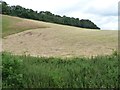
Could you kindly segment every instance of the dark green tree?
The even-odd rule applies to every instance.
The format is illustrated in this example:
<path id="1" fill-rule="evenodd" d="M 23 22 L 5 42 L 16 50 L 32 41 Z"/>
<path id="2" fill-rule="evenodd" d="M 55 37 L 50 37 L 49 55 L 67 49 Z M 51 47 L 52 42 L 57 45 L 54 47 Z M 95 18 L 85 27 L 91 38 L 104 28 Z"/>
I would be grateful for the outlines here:
<path id="1" fill-rule="evenodd" d="M 66 25 L 74 26 L 84 28 L 97 29 L 101 29 L 91 21 L 87 19 L 88 20 L 83 19 L 79 20 L 79 18 L 69 17 L 68 17 L 64 15 L 63 17 L 59 15 L 55 15 L 48 11 L 44 11 L 38 12 L 31 9 L 27 9 L 18 5 L 14 6 L 10 6 L 5 2 L 3 1 L 2 0 L 0 5 L 2 5 L 2 14 L 13 15 L 11 16 L 16 16 L 24 18 L 32 19 L 37 20 L 48 22 L 61 24 Z"/>

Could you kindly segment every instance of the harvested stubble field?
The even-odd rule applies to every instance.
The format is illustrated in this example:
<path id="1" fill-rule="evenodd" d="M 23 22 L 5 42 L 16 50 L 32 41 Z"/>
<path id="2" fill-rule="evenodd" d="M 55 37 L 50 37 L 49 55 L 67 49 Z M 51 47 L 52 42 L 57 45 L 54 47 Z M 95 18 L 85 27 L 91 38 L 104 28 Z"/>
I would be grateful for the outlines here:
<path id="1" fill-rule="evenodd" d="M 112 50 L 117 50 L 118 45 L 117 41 L 118 43 L 118 31 L 112 30 L 111 31 L 105 30 L 98 30 L 86 29 L 68 26 L 64 25 L 60 25 L 51 23 L 47 23 L 45 22 L 32 20 L 26 19 L 22 19 L 17 17 L 7 16 L 4 15 L 3 18 L 3 51 L 7 51 L 11 52 L 15 54 L 20 54 L 18 55 L 24 54 L 28 55 L 29 54 L 33 56 L 54 56 L 58 57 L 65 56 L 88 56 L 97 55 L 110 54 L 114 51 Z"/>

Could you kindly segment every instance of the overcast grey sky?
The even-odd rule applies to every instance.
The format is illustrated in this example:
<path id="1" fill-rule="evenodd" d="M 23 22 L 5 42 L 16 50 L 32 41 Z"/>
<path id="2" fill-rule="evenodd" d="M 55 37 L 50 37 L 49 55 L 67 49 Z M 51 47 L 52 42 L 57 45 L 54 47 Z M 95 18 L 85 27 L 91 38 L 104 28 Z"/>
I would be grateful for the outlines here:
<path id="1" fill-rule="evenodd" d="M 62 16 L 65 15 L 71 17 L 73 17 L 81 19 L 89 19 L 95 23 L 99 27 L 102 29 L 107 30 L 118 30 L 118 1 L 120 0 L 2 0 L 5 1 L 10 5 L 18 5 L 22 6 L 26 8 L 32 9 L 36 11 L 49 11 L 53 13 L 53 14 L 57 14 Z"/>

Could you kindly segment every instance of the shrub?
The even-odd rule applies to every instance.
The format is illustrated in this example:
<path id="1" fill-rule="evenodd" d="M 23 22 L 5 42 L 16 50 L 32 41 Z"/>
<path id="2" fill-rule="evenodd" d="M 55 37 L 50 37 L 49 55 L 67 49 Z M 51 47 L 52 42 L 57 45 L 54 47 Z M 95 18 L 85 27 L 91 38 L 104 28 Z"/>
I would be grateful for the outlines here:
<path id="1" fill-rule="evenodd" d="M 22 80 L 23 74 L 21 73 L 22 67 L 21 68 L 22 63 L 21 59 L 20 59 L 17 57 L 15 57 L 9 53 L 4 53 L 6 52 L 2 53 L 2 79 L 3 83 L 2 83 L 4 88 L 8 87 L 6 88 L 12 88 L 10 87 L 15 88 L 22 87 Z"/>
<path id="2" fill-rule="evenodd" d="M 12 55 L 8 53 L 3 53 L 3 60 L 2 58 L 3 64 L 3 89 L 4 87 L 9 88 L 9 87 L 16 88 L 14 87 L 23 88 L 118 88 L 118 64 L 118 58 L 115 54 L 103 56 L 98 56 L 89 58 L 79 57 L 69 58 L 65 58 L 49 57 L 51 58 L 44 57 L 40 57 L 22 56 Z"/>

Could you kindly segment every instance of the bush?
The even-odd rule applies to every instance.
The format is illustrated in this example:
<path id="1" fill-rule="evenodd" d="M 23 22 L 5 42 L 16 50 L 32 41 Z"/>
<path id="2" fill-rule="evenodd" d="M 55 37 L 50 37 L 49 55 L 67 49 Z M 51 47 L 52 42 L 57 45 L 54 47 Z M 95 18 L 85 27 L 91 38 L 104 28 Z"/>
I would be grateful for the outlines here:
<path id="1" fill-rule="evenodd" d="M 99 56 L 88 58 L 82 58 L 78 57 L 70 58 L 62 58 L 52 57 L 48 58 L 44 57 L 40 57 L 22 56 L 15 56 L 7 53 L 3 53 L 3 88 L 6 87 L 10 87 L 33 88 L 118 88 L 118 58 L 115 54 L 103 56 Z"/>
<path id="2" fill-rule="evenodd" d="M 23 75 L 21 71 L 22 71 L 22 66 L 21 68 L 22 64 L 21 60 L 17 57 L 15 57 L 9 53 L 3 53 L 2 56 L 2 79 L 3 83 L 2 83 L 4 88 L 12 88 L 10 87 L 15 88 L 22 87 L 22 83 Z"/>

